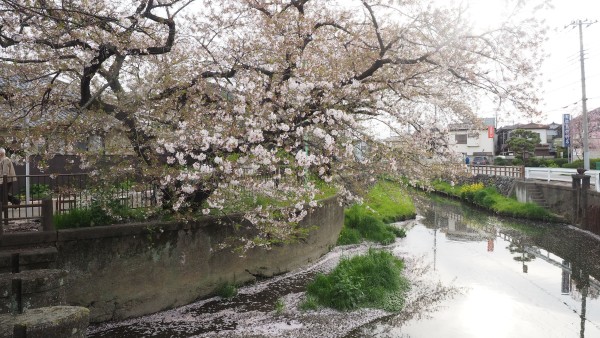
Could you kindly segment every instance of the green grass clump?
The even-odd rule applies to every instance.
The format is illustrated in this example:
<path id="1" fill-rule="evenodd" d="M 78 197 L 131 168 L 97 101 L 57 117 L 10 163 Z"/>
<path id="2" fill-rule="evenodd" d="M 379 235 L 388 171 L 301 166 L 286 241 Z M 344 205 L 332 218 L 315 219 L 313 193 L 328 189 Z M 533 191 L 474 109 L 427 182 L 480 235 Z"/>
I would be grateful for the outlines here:
<path id="1" fill-rule="evenodd" d="M 347 311 L 365 307 L 382 309 L 388 311 L 399 312 L 404 304 L 404 294 L 409 288 L 409 281 L 402 275 L 403 261 L 395 257 L 387 251 L 375 250 L 369 250 L 367 254 L 341 260 L 339 264 L 333 271 L 326 275 L 322 274 L 318 275 L 313 282 L 307 286 L 307 300 L 299 306 L 303 309 L 312 309 L 318 306 L 330 307 L 338 310 Z"/>
<path id="2" fill-rule="evenodd" d="M 386 245 L 393 243 L 397 237 L 405 237 L 405 231 L 385 223 L 368 211 L 364 205 L 354 205 L 345 211 L 344 226 L 338 240 L 338 245 L 355 244 L 359 243 L 364 239 L 380 243 Z"/>
<path id="3" fill-rule="evenodd" d="M 278 298 L 275 303 L 274 305 L 275 309 L 275 312 L 277 315 L 281 315 L 285 310 L 285 304 L 282 298 Z"/>
<path id="4" fill-rule="evenodd" d="M 111 202 L 103 208 L 99 203 L 93 203 L 87 208 L 77 208 L 68 210 L 68 212 L 54 215 L 53 218 L 54 225 L 56 229 L 65 229 L 108 225 L 121 223 L 125 223 L 131 221 L 139 221 L 147 219 L 147 211 L 143 208 L 130 208 L 118 202 Z"/>
<path id="5" fill-rule="evenodd" d="M 493 187 L 483 187 L 482 183 L 460 186 L 452 186 L 446 182 L 438 181 L 433 182 L 434 189 L 459 198 L 493 211 L 497 214 L 507 216 L 530 219 L 543 220 L 554 220 L 556 217 L 547 210 L 540 206 L 534 203 L 522 203 L 513 198 L 506 197 L 501 194 Z"/>
<path id="6" fill-rule="evenodd" d="M 517 201 L 513 199 L 506 198 L 502 196 L 502 198 L 495 201 L 491 208 L 499 214 L 512 216 L 513 217 L 533 219 L 552 220 L 555 218 L 550 212 L 534 203 L 522 203 Z"/>
<path id="7" fill-rule="evenodd" d="M 385 223 L 390 223 L 412 218 L 417 214 L 411 198 L 406 194 L 406 190 L 402 188 L 399 184 L 388 181 L 381 180 L 370 189 L 365 199 L 365 204 L 374 211 L 371 212 Z"/>
<path id="8" fill-rule="evenodd" d="M 347 226 L 343 226 L 339 236 L 338 238 L 337 245 L 342 245 L 357 244 L 361 242 L 363 237 L 358 229 L 352 228 Z"/>
<path id="9" fill-rule="evenodd" d="M 452 185 L 450 183 L 438 179 L 432 182 L 432 186 L 436 191 L 445 193 L 445 194 L 453 196 L 460 196 L 461 187 Z"/>
<path id="10" fill-rule="evenodd" d="M 222 297 L 220 298 L 230 299 L 237 295 L 238 291 L 238 289 L 236 285 L 232 283 L 227 282 L 220 284 L 216 291 L 215 290 L 216 295 Z"/>
<path id="11" fill-rule="evenodd" d="M 56 229 L 62 229 L 75 228 L 88 227 L 96 225 L 105 225 L 110 224 L 111 218 L 105 213 L 99 212 L 98 210 L 90 208 L 91 209 L 72 209 L 67 213 L 54 215 L 53 218 L 54 225 Z"/>
<path id="12" fill-rule="evenodd" d="M 380 181 L 370 190 L 365 198 L 365 202 L 361 205 L 354 205 L 345 211 L 344 227 L 343 227 L 338 240 L 338 245 L 358 244 L 364 239 L 380 243 L 385 245 L 393 243 L 396 237 L 406 237 L 405 231 L 387 223 L 389 223 L 414 217 L 416 213 L 414 205 L 411 199 L 399 185 L 388 181 Z"/>

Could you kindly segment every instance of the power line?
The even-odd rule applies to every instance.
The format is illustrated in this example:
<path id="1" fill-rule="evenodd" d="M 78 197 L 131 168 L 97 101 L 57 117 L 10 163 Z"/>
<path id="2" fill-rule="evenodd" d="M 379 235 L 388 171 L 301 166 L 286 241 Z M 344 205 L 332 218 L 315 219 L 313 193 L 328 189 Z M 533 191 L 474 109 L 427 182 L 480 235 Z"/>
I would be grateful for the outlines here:
<path id="1" fill-rule="evenodd" d="M 575 106 L 580 104 L 582 100 L 577 100 L 577 101 L 549 109 L 544 109 L 543 112 L 546 113 L 550 113 L 558 111 L 564 111 L 569 108 L 573 108 Z M 599 99 L 600 99 L 600 96 L 596 96 L 592 97 L 588 97 L 587 100 L 590 101 L 595 101 Z"/>
<path id="2" fill-rule="evenodd" d="M 549 90 L 544 91 L 545 94 L 551 93 L 565 88 L 571 87 L 571 86 L 580 82 L 580 80 L 574 80 L 576 81 L 572 81 L 566 84 L 564 84 L 559 87 L 554 87 L 547 89 Z M 588 79 L 599 77 L 600 73 L 595 73 L 585 77 Z"/>

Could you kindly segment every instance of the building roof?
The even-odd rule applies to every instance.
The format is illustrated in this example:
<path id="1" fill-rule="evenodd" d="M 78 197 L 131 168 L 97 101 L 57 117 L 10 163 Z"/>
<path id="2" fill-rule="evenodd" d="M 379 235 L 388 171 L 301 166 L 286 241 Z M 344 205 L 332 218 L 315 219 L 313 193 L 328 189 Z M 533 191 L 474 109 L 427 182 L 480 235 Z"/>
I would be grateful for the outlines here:
<path id="1" fill-rule="evenodd" d="M 495 118 L 479 118 L 476 123 L 470 122 L 456 123 L 452 123 L 448 124 L 448 129 L 451 131 L 455 131 L 466 130 L 464 131 L 473 130 L 486 130 L 490 126 L 495 127 Z"/>
<path id="2" fill-rule="evenodd" d="M 500 128 L 499 127 L 499 131 L 505 130 L 526 129 L 551 129 L 549 124 L 544 124 L 532 123 L 528 123 L 526 124 L 517 124 L 509 126 L 504 126 Z"/>

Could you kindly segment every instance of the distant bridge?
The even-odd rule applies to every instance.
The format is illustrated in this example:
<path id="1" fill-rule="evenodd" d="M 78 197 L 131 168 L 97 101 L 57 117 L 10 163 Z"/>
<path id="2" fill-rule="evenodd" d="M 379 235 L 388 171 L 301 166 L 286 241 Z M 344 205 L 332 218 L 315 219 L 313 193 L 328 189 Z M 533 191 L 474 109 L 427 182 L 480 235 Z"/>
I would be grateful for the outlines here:
<path id="1" fill-rule="evenodd" d="M 527 167 L 523 169 L 525 173 L 524 178 L 527 179 L 543 180 L 549 183 L 552 182 L 572 182 L 572 175 L 577 173 L 577 169 L 561 168 Z M 600 170 L 586 170 L 585 175 L 591 176 L 590 183 L 591 187 L 595 189 L 596 192 L 600 192 Z"/>

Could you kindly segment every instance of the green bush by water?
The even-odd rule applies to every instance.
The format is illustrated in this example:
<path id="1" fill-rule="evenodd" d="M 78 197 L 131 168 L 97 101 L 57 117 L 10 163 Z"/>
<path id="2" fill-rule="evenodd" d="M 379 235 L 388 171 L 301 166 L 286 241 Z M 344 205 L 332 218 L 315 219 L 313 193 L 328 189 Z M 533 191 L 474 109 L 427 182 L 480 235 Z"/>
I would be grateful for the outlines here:
<path id="1" fill-rule="evenodd" d="M 368 206 L 368 212 L 374 214 L 374 216 L 380 219 L 385 223 L 391 223 L 415 217 L 416 213 L 412 200 L 401 185 L 390 181 L 381 180 L 370 189 L 365 199 L 365 205 Z"/>
<path id="2" fill-rule="evenodd" d="M 342 245 L 357 244 L 361 242 L 363 237 L 358 229 L 352 228 L 348 226 L 343 226 L 339 236 L 338 238 L 337 245 Z"/>
<path id="3" fill-rule="evenodd" d="M 440 191 L 452 196 L 458 197 L 464 200 L 493 211 L 497 214 L 507 216 L 530 219 L 543 220 L 553 220 L 557 218 L 545 209 L 533 203 L 522 203 L 513 198 L 506 197 L 501 194 L 493 187 L 484 187 L 480 184 L 476 184 L 457 186 L 453 186 L 444 181 L 438 180 L 433 182 L 433 186 L 436 191 Z"/>
<path id="4" fill-rule="evenodd" d="M 385 245 L 393 243 L 397 237 L 405 237 L 406 235 L 404 230 L 383 222 L 382 220 L 376 217 L 371 213 L 367 211 L 367 208 L 363 205 L 354 205 L 345 211 L 344 226 L 338 240 L 339 245 L 355 244 L 360 243 L 363 239 L 376 242 Z"/>
<path id="5" fill-rule="evenodd" d="M 410 284 L 402 274 L 403 268 L 403 261 L 397 258 L 387 251 L 377 250 L 370 250 L 367 254 L 341 260 L 339 264 L 333 271 L 326 275 L 322 274 L 317 276 L 313 282 L 307 286 L 307 300 L 299 306 L 303 309 L 313 309 L 319 306 L 329 307 L 339 310 L 347 311 L 365 307 L 382 309 L 388 311 L 396 312 L 401 310 L 404 303 L 404 295 Z"/>
<path id="6" fill-rule="evenodd" d="M 416 215 L 414 204 L 403 188 L 398 184 L 387 181 L 380 181 L 369 191 L 362 205 L 354 205 L 345 211 L 344 227 L 343 227 L 338 240 L 338 245 L 359 244 L 363 239 L 380 243 L 385 245 L 393 243 L 396 237 L 406 237 L 405 230 L 386 223 L 412 218 Z"/>

